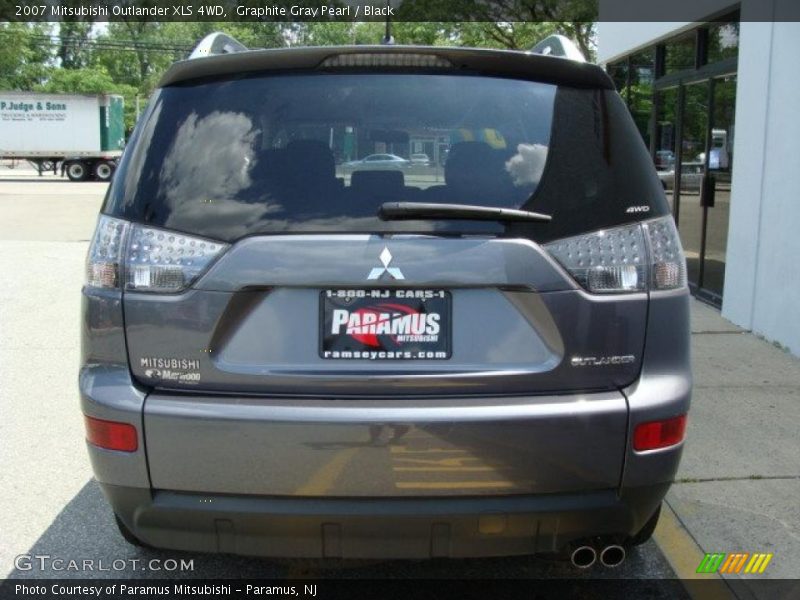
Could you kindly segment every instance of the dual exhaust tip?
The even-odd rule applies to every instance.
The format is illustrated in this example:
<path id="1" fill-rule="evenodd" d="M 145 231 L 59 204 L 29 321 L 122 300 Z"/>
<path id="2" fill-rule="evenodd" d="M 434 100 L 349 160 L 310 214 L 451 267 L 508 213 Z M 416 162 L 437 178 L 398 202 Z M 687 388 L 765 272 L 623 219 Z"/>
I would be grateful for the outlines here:
<path id="1" fill-rule="evenodd" d="M 599 556 L 597 551 L 594 547 L 587 545 L 578 546 L 571 554 L 571 561 L 574 566 L 581 569 L 586 569 L 595 564 L 598 560 L 604 566 L 608 568 L 614 568 L 620 566 L 624 561 L 626 557 L 626 552 L 623 546 L 612 544 L 604 547 L 600 550 Z"/>

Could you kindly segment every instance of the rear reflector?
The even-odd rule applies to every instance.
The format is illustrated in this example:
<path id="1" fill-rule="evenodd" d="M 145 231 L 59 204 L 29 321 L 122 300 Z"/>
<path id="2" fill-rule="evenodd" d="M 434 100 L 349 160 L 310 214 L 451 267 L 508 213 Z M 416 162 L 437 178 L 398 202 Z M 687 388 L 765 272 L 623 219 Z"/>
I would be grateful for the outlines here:
<path id="1" fill-rule="evenodd" d="M 137 450 L 138 446 L 138 437 L 136 428 L 129 424 L 125 423 L 102 420 L 87 416 L 84 416 L 86 431 L 86 437 L 87 441 L 98 447 L 113 450 L 129 452 L 133 452 Z"/>
<path id="2" fill-rule="evenodd" d="M 677 444 L 684 440 L 687 420 L 686 414 L 681 416 L 665 420 L 643 423 L 637 426 L 634 432 L 633 441 L 634 450 L 639 451 L 645 451 L 668 447 Z"/>

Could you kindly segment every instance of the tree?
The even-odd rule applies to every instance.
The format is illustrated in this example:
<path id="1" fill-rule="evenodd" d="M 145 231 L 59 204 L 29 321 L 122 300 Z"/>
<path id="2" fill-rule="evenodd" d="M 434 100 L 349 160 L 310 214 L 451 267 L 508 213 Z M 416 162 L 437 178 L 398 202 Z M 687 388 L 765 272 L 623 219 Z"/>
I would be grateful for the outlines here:
<path id="1" fill-rule="evenodd" d="M 380 21 L 358 22 L 304 22 L 291 24 L 287 28 L 287 41 L 292 46 L 309 45 L 327 46 L 332 45 L 372 45 L 380 43 L 385 34 L 385 23 Z M 391 24 L 392 34 L 397 44 L 418 45 L 432 45 L 446 43 L 453 24 L 449 23 L 396 21 Z"/>
<path id="2" fill-rule="evenodd" d="M 453 27 L 451 31 L 452 41 L 460 45 L 475 47 L 518 49 L 529 49 L 539 41 L 552 34 L 561 32 L 557 23 L 541 22 L 524 23 L 520 22 L 505 22 L 501 23 L 487 22 L 463 22 Z"/>
<path id="3" fill-rule="evenodd" d="M 49 35 L 49 25 L 28 23 L 0 23 L 0 89 L 28 90 L 47 78 L 48 66 L 51 61 L 50 47 L 38 41 L 34 36 L 40 36 Z"/>
<path id="4" fill-rule="evenodd" d="M 107 30 L 96 39 L 101 42 L 118 43 L 124 46 L 120 51 L 95 52 L 94 64 L 105 68 L 114 81 L 138 87 L 154 72 L 162 72 L 175 60 L 182 57 L 185 51 L 176 43 L 163 35 L 164 23 L 156 22 L 124 20 L 117 22 L 109 23 Z"/>
<path id="5" fill-rule="evenodd" d="M 563 34 L 574 41 L 589 60 L 595 58 L 594 29 L 593 23 L 597 17 L 597 0 L 406 0 L 399 8 L 398 16 L 407 21 L 449 21 L 453 23 L 455 40 L 477 45 L 522 50 L 528 49 L 541 39 L 542 32 Z"/>
<path id="6" fill-rule="evenodd" d="M 94 23 L 90 21 L 62 21 L 59 25 L 58 37 L 59 41 L 56 53 L 60 66 L 65 69 L 79 69 L 88 65 L 91 51 L 88 46 L 92 29 Z"/>
<path id="7" fill-rule="evenodd" d="M 284 30 L 287 24 L 283 23 L 255 21 L 241 22 L 222 22 L 197 21 L 193 22 L 171 22 L 163 24 L 162 37 L 175 43 L 192 47 L 204 37 L 209 34 L 218 31 L 231 35 L 249 48 L 266 48 L 281 47 L 286 45 Z"/>
<path id="8" fill-rule="evenodd" d="M 45 82 L 35 85 L 33 89 L 41 92 L 67 94 L 117 94 L 123 96 L 125 107 L 125 120 L 126 128 L 131 127 L 135 121 L 135 100 L 138 90 L 132 86 L 115 82 L 106 70 L 96 67 L 95 68 L 70 69 L 52 68 Z"/>

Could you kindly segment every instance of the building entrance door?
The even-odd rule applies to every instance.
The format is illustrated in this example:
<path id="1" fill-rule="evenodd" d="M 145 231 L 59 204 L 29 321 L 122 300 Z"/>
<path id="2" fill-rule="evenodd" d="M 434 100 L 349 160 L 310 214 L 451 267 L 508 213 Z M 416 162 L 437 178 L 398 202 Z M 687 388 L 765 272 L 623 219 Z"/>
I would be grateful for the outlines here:
<path id="1" fill-rule="evenodd" d="M 681 168 L 676 173 L 676 201 L 679 206 L 676 216 L 682 244 L 686 255 L 689 281 L 694 288 L 701 287 L 702 244 L 706 222 L 706 209 L 703 205 L 703 184 L 706 174 L 705 157 L 709 118 L 709 81 L 684 86 L 683 91 L 683 106 L 680 135 L 678 137 L 679 146 L 676 153 Z"/>
<path id="2" fill-rule="evenodd" d="M 733 147 L 736 88 L 736 75 L 712 80 L 711 133 L 710 147 L 707 161 L 707 171 L 711 178 L 710 190 L 712 197 L 706 201 L 705 216 L 705 232 L 700 279 L 698 284 L 702 292 L 709 294 L 711 300 L 720 303 L 723 293 L 730 208 L 733 155 Z"/>
<path id="3" fill-rule="evenodd" d="M 723 293 L 732 175 L 736 76 L 730 75 L 659 90 L 657 100 L 655 154 L 656 165 L 678 226 L 687 261 L 689 283 L 694 293 L 715 304 L 721 304 Z"/>

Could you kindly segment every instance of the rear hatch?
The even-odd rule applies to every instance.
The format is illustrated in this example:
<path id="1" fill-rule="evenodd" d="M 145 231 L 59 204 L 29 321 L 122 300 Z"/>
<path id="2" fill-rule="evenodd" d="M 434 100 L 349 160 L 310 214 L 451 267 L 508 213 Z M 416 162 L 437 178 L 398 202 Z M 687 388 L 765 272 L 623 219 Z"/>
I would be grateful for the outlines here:
<path id="1" fill-rule="evenodd" d="M 330 397 L 349 396 L 516 394 L 615 389 L 636 377 L 646 310 L 646 295 L 598 302 L 577 289 L 565 272 L 535 244 L 521 239 L 453 239 L 410 236 L 390 237 L 355 235 L 350 236 L 256 236 L 243 240 L 228 250 L 191 290 L 174 295 L 127 292 L 124 301 L 131 370 L 142 383 L 172 389 Z M 570 357 L 632 356 L 620 365 L 576 367 Z M 371 271 L 384 268 L 381 257 L 404 278 L 368 280 Z"/>
<path id="2" fill-rule="evenodd" d="M 574 437 L 542 461 L 540 441 L 552 438 L 553 414 L 527 423 L 540 437 L 513 466 L 524 472 L 507 491 L 518 493 L 616 487 L 621 472 L 627 413 L 619 388 L 634 381 L 640 369 L 648 301 L 648 230 L 635 220 L 643 212 L 649 219 L 667 212 L 658 179 L 623 105 L 614 92 L 471 74 L 343 71 L 322 73 L 253 75 L 231 80 L 197 80 L 170 85 L 157 93 L 116 175 L 103 212 L 133 223 L 127 242 L 124 307 L 130 366 L 137 381 L 155 390 L 145 407 L 146 442 L 155 488 L 291 495 L 303 487 L 252 476 L 253 465 L 268 470 L 290 459 L 297 443 L 264 453 L 260 445 L 232 449 L 239 431 L 252 439 L 271 430 L 264 403 L 364 403 L 364 427 L 334 437 L 371 442 L 379 417 L 366 409 L 380 398 L 410 407 L 490 397 L 553 406 L 582 426 L 560 428 Z M 200 415 L 216 415 L 189 435 L 179 434 L 189 392 Z M 361 482 L 325 492 L 342 495 L 398 494 L 396 487 L 371 488 Z M 475 442 L 470 426 L 455 423 L 448 435 L 454 451 Z M 581 422 L 580 403 L 596 397 L 596 415 Z M 593 444 L 579 444 L 586 423 L 596 423 Z M 527 212 L 482 214 L 487 207 Z M 507 453 L 500 438 L 483 444 Z M 407 160 L 414 153 L 430 156 L 428 163 Z M 443 206 L 432 213 L 414 209 L 423 205 Z M 405 425 L 425 429 L 423 417 Z M 553 398 L 571 393 L 569 406 Z M 462 493 L 496 493 L 491 487 Z M 317 449 L 317 459 L 333 450 Z"/>

